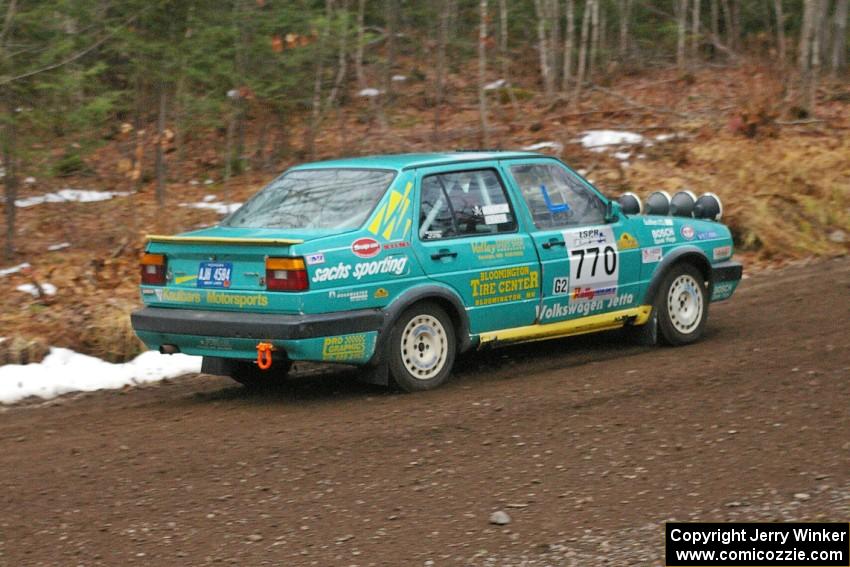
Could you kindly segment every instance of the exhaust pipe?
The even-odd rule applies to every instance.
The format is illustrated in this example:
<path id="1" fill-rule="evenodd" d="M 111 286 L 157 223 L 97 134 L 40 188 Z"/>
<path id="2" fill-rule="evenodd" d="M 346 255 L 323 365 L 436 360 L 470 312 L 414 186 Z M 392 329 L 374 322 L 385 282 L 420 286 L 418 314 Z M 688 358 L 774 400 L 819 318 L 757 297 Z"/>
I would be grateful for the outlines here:
<path id="1" fill-rule="evenodd" d="M 162 354 L 169 354 L 167 355 L 173 354 L 180 353 L 180 350 L 178 346 L 171 344 L 164 344 L 159 347 L 159 352 Z"/>

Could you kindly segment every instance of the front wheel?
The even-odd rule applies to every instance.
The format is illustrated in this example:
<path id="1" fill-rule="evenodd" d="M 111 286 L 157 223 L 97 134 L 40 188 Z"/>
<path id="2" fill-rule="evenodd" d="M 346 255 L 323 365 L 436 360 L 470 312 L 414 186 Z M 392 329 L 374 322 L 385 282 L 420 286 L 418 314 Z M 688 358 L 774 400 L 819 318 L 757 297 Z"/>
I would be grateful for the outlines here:
<path id="1" fill-rule="evenodd" d="M 428 390 L 438 387 L 448 379 L 454 362 L 456 351 L 455 331 L 450 318 L 439 306 L 428 303 L 415 305 L 405 311 L 394 325 L 389 341 L 389 370 L 396 384 L 404 391 L 411 392 Z"/>
<path id="2" fill-rule="evenodd" d="M 680 264 L 672 268 L 666 275 L 659 290 L 654 306 L 657 311 L 658 330 L 666 343 L 676 346 L 693 343 L 702 337 L 708 314 L 708 304 L 704 278 L 697 268 L 689 264 Z"/>

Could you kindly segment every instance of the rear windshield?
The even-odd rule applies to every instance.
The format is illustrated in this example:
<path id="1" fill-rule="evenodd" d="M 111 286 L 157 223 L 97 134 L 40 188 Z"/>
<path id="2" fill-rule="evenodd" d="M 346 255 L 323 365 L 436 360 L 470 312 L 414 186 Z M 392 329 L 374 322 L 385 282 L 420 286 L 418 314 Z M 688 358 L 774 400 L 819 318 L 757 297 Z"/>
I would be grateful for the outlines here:
<path id="1" fill-rule="evenodd" d="M 258 228 L 304 229 L 355 229 L 361 226 L 394 177 L 394 172 L 382 170 L 352 169 L 339 169 L 294 170 L 281 176 L 263 189 L 229 217 L 222 222 L 223 226 Z"/>

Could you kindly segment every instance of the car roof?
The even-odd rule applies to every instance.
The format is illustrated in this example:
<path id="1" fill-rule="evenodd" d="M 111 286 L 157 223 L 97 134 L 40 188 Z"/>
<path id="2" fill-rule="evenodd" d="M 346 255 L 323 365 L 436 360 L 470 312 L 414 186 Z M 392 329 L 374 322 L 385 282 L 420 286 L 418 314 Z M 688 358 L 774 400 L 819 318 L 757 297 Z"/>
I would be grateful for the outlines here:
<path id="1" fill-rule="evenodd" d="M 536 152 L 475 150 L 476 151 L 460 151 L 425 153 L 388 154 L 346 158 L 302 164 L 290 169 L 294 170 L 324 168 L 358 168 L 404 170 L 422 167 L 460 163 L 510 159 L 533 158 L 542 158 L 551 157 Z"/>

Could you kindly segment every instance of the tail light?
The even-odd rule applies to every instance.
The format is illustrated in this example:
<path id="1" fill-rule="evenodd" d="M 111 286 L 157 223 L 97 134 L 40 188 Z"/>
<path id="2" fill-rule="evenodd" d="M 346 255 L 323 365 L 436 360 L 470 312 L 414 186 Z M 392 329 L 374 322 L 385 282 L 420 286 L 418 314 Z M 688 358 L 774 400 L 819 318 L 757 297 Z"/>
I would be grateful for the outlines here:
<path id="1" fill-rule="evenodd" d="M 308 289 L 308 282 L 307 273 L 303 258 L 266 258 L 266 288 L 270 291 L 302 291 Z"/>
<path id="2" fill-rule="evenodd" d="M 167 266 L 165 254 L 151 254 L 147 253 L 142 256 L 141 263 L 141 283 L 148 285 L 165 285 L 166 281 L 166 270 Z"/>

